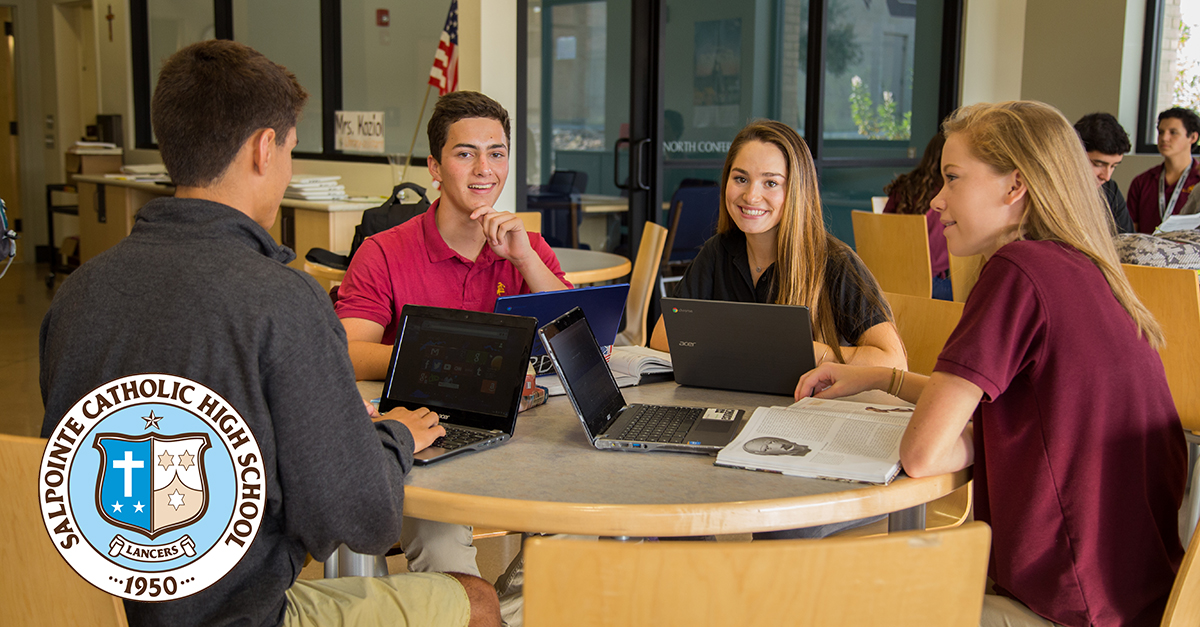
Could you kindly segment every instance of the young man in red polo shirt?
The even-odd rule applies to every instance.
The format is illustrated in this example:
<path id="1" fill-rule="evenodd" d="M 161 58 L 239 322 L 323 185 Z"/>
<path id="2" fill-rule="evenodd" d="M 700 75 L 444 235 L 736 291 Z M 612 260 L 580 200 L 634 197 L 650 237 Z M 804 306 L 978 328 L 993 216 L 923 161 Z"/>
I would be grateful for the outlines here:
<path id="1" fill-rule="evenodd" d="M 518 215 L 493 209 L 507 178 L 510 126 L 507 112 L 499 103 L 478 92 L 453 92 L 439 99 L 428 125 L 430 152 L 427 163 L 433 180 L 441 183 L 441 196 L 425 214 L 366 240 L 356 253 L 339 290 L 336 311 L 346 330 L 351 358 L 358 379 L 378 380 L 385 377 L 395 336 L 396 320 L 405 303 L 490 312 L 500 295 L 552 291 L 570 288 L 554 254 L 539 233 L 527 233 Z"/>
<path id="2" fill-rule="evenodd" d="M 357 379 L 384 379 L 390 359 L 398 315 L 405 303 L 490 312 L 500 295 L 563 290 L 571 287 L 551 249 L 539 234 L 527 233 L 519 216 L 493 208 L 508 175 L 509 115 L 499 103 L 478 92 L 451 92 L 438 100 L 428 126 L 430 153 L 427 164 L 433 180 L 441 183 L 441 196 L 425 214 L 367 239 L 356 253 L 339 290 L 336 312 L 346 331 L 351 359 Z M 470 527 L 404 517 L 401 540 L 411 572 L 448 572 L 479 576 Z M 519 562 L 515 562 L 498 584 L 504 621 L 515 625 L 520 619 L 520 587 Z"/>

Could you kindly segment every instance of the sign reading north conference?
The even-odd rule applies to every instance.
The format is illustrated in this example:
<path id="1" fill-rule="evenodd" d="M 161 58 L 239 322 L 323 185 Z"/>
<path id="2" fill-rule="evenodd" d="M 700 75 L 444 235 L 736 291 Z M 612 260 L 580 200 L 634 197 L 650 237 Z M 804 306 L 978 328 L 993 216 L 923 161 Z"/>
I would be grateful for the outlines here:
<path id="1" fill-rule="evenodd" d="M 193 595 L 216 582 L 235 566 L 248 549 L 260 527 L 265 501 L 265 477 L 261 451 L 243 418 L 222 397 L 198 382 L 166 374 L 141 374 L 114 380 L 89 392 L 68 411 L 50 437 L 39 471 L 39 499 L 44 523 L 59 553 L 86 580 L 112 595 L 139 601 L 165 601 Z"/>

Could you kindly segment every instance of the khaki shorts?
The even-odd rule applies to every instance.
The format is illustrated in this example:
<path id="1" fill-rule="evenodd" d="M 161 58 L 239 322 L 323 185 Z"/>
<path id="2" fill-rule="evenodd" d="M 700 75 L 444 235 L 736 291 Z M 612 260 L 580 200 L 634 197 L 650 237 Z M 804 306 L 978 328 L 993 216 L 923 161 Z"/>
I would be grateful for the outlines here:
<path id="1" fill-rule="evenodd" d="M 347 577 L 313 580 L 297 580 L 286 593 L 287 600 L 284 627 L 375 626 L 403 627 L 408 626 L 467 627 L 470 616 L 470 605 L 466 591 L 456 579 L 441 573 L 406 573 L 380 577 Z"/>

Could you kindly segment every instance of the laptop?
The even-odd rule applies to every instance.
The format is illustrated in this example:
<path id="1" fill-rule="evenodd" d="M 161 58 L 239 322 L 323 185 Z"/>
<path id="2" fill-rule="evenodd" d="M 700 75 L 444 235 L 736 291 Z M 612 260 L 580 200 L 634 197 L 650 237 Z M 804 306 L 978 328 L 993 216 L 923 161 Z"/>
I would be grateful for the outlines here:
<path id="1" fill-rule="evenodd" d="M 587 317 L 599 345 L 606 351 L 614 344 L 624 312 L 630 285 L 626 284 L 587 287 L 549 292 L 498 297 L 494 309 L 495 313 L 526 316 L 537 318 L 539 328 L 554 320 L 578 305 Z M 538 375 L 552 372 L 553 367 L 540 340 L 535 342 L 530 358 Z"/>
<path id="2" fill-rule="evenodd" d="M 634 404 L 626 403 L 592 333 L 584 313 L 580 308 L 575 308 L 540 329 L 539 334 L 556 368 L 565 390 L 593 446 L 600 450 L 651 451 L 657 450 L 702 453 L 714 453 L 732 441 L 745 412 L 735 409 L 680 407 Z"/>
<path id="3" fill-rule="evenodd" d="M 809 308 L 801 306 L 671 298 L 663 298 L 661 302 L 676 382 L 682 385 L 792 396 L 801 375 L 815 368 Z"/>
<path id="4" fill-rule="evenodd" d="M 531 349 L 535 336 L 537 322 L 533 318 L 440 308 L 405 305 L 397 324 L 397 334 L 380 401 L 381 414 L 399 406 L 411 409 L 425 407 L 437 413 L 447 434 L 416 454 L 414 463 L 424 465 L 467 452 L 495 446 L 509 439 L 513 434 Z"/>

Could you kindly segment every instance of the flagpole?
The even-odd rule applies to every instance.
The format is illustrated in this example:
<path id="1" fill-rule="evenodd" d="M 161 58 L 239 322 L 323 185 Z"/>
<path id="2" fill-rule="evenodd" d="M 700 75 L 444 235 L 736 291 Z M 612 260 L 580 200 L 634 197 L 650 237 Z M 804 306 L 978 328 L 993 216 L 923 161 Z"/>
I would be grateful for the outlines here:
<path id="1" fill-rule="evenodd" d="M 421 124 L 429 95 L 432 87 L 432 83 L 427 83 L 427 88 L 424 96 L 412 139 L 409 150 L 407 154 L 400 182 L 403 183 L 406 179 L 407 171 L 411 161 L 415 147 L 415 143 L 418 137 Z"/>

